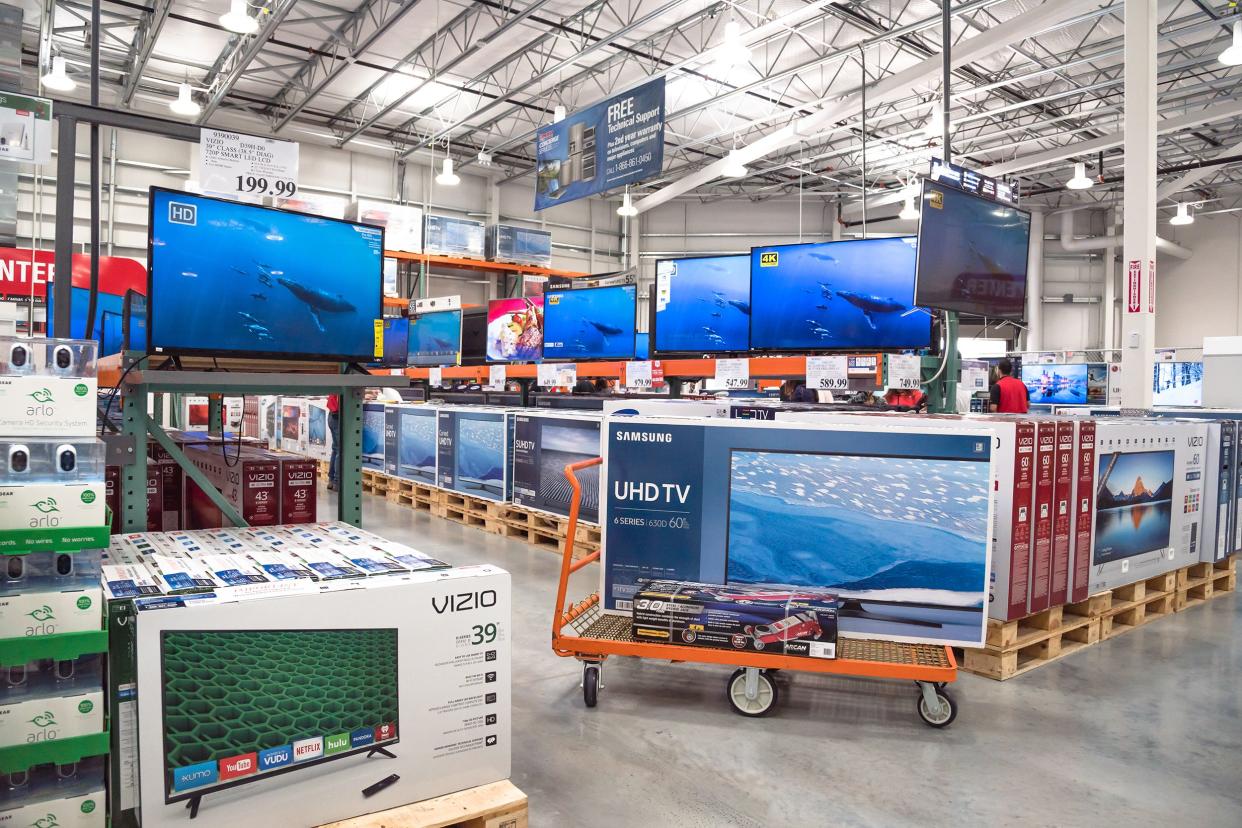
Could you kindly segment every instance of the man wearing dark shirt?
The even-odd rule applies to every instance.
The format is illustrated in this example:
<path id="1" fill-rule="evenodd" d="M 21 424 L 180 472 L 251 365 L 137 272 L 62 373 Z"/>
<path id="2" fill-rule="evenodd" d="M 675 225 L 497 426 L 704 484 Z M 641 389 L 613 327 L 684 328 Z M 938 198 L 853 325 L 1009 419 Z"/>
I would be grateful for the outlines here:
<path id="1" fill-rule="evenodd" d="M 1024 383 L 1012 376 L 1013 366 L 1009 359 L 1005 358 L 998 363 L 998 370 L 1001 376 L 992 386 L 990 390 L 990 411 L 997 413 L 1026 414 L 1029 409 L 1029 393 Z"/>

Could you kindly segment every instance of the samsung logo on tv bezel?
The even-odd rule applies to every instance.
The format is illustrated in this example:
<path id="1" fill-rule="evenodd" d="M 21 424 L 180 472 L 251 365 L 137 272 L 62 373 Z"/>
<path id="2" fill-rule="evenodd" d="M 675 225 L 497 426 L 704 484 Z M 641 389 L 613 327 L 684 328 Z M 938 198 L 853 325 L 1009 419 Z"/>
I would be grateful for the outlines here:
<path id="1" fill-rule="evenodd" d="M 671 433 L 644 432 L 624 431 L 619 431 L 614 434 L 616 440 L 621 441 L 650 442 L 671 443 Z"/>

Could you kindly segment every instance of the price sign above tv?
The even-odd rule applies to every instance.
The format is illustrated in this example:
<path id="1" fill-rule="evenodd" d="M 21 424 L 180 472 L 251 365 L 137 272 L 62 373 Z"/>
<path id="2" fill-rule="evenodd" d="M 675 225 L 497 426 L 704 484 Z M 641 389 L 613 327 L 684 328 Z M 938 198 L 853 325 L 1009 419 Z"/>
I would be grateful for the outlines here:
<path id="1" fill-rule="evenodd" d="M 993 200 L 1016 204 L 1016 198 L 1012 187 L 1006 182 L 983 175 L 973 170 L 954 164 L 945 162 L 941 159 L 932 157 L 930 164 L 930 179 L 951 184 L 971 193 Z"/>
<path id="2" fill-rule="evenodd" d="M 205 192 L 241 197 L 245 200 L 259 201 L 266 196 L 289 198 L 297 193 L 299 146 L 296 142 L 279 140 L 214 129 L 203 128 L 199 145 L 200 179 Z"/>

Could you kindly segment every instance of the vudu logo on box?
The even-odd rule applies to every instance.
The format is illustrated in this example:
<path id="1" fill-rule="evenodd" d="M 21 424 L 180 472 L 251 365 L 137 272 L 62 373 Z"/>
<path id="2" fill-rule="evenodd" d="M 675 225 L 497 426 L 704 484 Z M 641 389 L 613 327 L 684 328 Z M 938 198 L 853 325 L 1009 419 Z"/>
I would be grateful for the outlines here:
<path id="1" fill-rule="evenodd" d="M 169 219 L 170 223 L 182 224 L 192 226 L 196 226 L 196 205 L 173 202 L 169 202 Z"/>

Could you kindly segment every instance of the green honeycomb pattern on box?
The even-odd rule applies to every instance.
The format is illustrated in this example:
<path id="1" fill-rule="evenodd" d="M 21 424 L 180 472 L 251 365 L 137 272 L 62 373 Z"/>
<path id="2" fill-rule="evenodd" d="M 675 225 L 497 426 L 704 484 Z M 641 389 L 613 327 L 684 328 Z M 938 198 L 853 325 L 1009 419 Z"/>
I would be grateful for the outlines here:
<path id="1" fill-rule="evenodd" d="M 398 721 L 397 629 L 354 630 L 242 631 L 183 631 L 163 633 L 165 746 L 167 767 L 174 768 L 289 744 L 297 739 L 341 733 Z"/>

